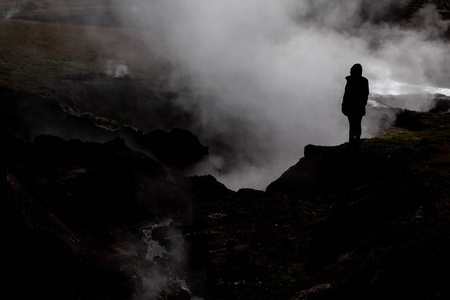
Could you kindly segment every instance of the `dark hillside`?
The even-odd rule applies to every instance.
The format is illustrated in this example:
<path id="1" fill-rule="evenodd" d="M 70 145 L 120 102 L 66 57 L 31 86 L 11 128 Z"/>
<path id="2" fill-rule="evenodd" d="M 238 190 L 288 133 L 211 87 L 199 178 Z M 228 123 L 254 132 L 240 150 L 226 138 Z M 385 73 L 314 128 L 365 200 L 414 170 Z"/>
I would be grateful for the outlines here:
<path id="1" fill-rule="evenodd" d="M 448 220 L 449 192 L 449 154 L 450 114 L 438 115 L 404 111 L 398 115 L 397 124 L 402 127 L 395 132 L 363 141 L 359 150 L 349 149 L 347 145 L 332 147 L 306 146 L 304 157 L 267 188 L 268 193 L 285 194 L 309 203 L 315 203 L 315 215 L 321 220 L 311 236 L 305 271 L 315 278 L 322 278 L 322 284 L 298 294 L 297 299 L 333 299 L 341 297 L 355 299 L 393 299 L 405 297 L 411 299 L 444 299 L 449 296 L 448 277 L 442 271 L 450 266 L 448 259 L 450 240 L 447 235 L 450 225 Z"/>
<path id="2" fill-rule="evenodd" d="M 132 295 L 145 294 L 187 295 L 175 281 L 168 281 L 162 285 L 148 284 L 155 272 L 166 278 L 171 278 L 164 269 L 145 259 L 146 247 L 141 241 L 140 226 L 161 216 L 173 215 L 186 210 L 187 204 L 183 184 L 173 177 L 164 166 L 144 155 L 133 151 L 119 138 L 103 144 L 83 142 L 79 140 L 66 141 L 52 136 L 40 136 L 32 143 L 25 143 L 2 130 L 2 181 L 1 190 L 2 208 L 7 226 L 4 242 L 8 245 L 6 268 L 2 269 L 6 277 L 7 291 L 19 298 L 30 297 L 43 297 L 53 299 L 81 298 L 86 299 L 129 299 Z"/>
<path id="3" fill-rule="evenodd" d="M 267 188 L 267 192 L 245 189 L 232 193 L 220 186 L 211 178 L 192 178 L 195 188 L 193 192 L 192 223 L 180 223 L 176 225 L 184 234 L 190 249 L 190 286 L 206 299 L 391 299 L 445 299 L 450 295 L 449 278 L 444 272 L 450 265 L 449 213 L 450 201 L 449 178 L 450 115 L 402 111 L 391 133 L 363 140 L 359 150 L 349 149 L 347 144 L 331 147 L 307 145 L 304 157 Z M 171 239 L 163 235 L 159 238 L 167 243 Z"/>
<path id="4" fill-rule="evenodd" d="M 2 198 L 7 221 L 10 226 L 5 242 L 13 247 L 7 256 L 12 265 L 4 270 L 11 282 L 11 287 L 25 287 L 33 289 L 33 295 L 44 295 L 57 298 L 80 297 L 88 299 L 127 299 L 134 294 L 152 294 L 158 299 L 185 299 L 198 294 L 207 299 L 334 299 L 338 298 L 357 299 L 446 299 L 450 294 L 448 279 L 444 272 L 450 265 L 449 215 L 450 211 L 449 180 L 450 115 L 404 111 L 399 114 L 396 127 L 391 133 L 363 140 L 359 151 L 349 150 L 346 144 L 333 147 L 306 146 L 304 157 L 267 188 L 267 192 L 244 189 L 237 192 L 230 191 L 211 176 L 186 178 L 173 173 L 166 167 L 140 152 L 132 151 L 121 138 L 104 143 L 90 143 L 41 135 L 29 144 L 14 137 L 3 126 L 2 171 Z M 170 251 L 156 260 L 145 260 L 146 247 L 141 240 L 141 226 L 166 219 L 175 219 L 169 226 L 154 229 L 152 237 Z M 190 290 L 184 290 L 177 276 L 185 278 Z M 27 255 L 31 246 L 34 256 Z"/>

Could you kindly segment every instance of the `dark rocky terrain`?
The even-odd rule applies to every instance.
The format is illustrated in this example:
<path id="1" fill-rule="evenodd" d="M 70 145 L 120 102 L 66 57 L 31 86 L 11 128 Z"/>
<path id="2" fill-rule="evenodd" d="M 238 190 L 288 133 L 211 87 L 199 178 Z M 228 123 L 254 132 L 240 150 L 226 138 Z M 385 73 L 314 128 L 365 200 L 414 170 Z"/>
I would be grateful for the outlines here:
<path id="1" fill-rule="evenodd" d="M 20 64 L 23 58 L 15 60 L 5 42 L 0 48 L 0 148 L 1 166 L 0 196 L 4 218 L 4 294 L 15 298 L 78 299 L 450 299 L 450 278 L 446 272 L 450 266 L 450 131 L 449 96 L 435 95 L 430 111 L 420 112 L 404 109 L 405 97 L 379 96 L 372 98 L 385 106 L 370 106 L 367 115 L 378 119 L 383 132 L 375 137 L 363 140 L 357 150 L 345 144 L 332 146 L 306 145 L 303 157 L 263 191 L 250 189 L 230 190 L 212 176 L 187 176 L 186 171 L 209 155 L 209 149 L 191 132 L 184 128 L 191 116 L 176 109 L 173 101 L 181 91 L 168 89 L 160 75 L 146 74 L 141 78 L 113 78 L 95 70 L 73 69 L 71 62 L 91 55 L 89 51 L 69 54 L 78 57 L 60 61 L 54 75 L 33 68 L 33 63 Z M 90 24 L 90 15 L 102 13 L 101 26 L 115 27 L 116 23 L 107 0 L 94 8 L 79 7 L 63 17 L 39 1 L 30 1 L 28 9 L 17 15 L 18 20 L 1 24 L 26 31 L 32 26 L 26 20 Z M 25 53 L 24 57 L 41 66 L 60 53 L 52 48 L 48 56 Z M 32 72 L 19 72 L 16 64 L 29 67 Z M 155 73 L 162 74 L 168 70 L 158 64 Z M 63 29 L 77 31 L 78 27 L 67 26 Z M 151 99 L 143 107 L 141 98 Z M 394 123 L 388 122 L 393 115 Z"/>
<path id="2" fill-rule="evenodd" d="M 396 124 L 385 134 L 363 141 L 357 151 L 346 144 L 330 147 L 308 145 L 302 158 L 263 191 L 244 189 L 233 192 L 210 176 L 187 177 L 180 174 L 180 165 L 167 163 L 171 156 L 178 162 L 178 154 L 169 152 L 163 160 L 156 160 L 158 152 L 151 148 L 152 143 L 162 144 L 159 130 L 155 134 L 139 133 L 127 127 L 111 131 L 95 123 L 95 119 L 71 115 L 50 100 L 26 93 L 2 89 L 2 196 L 6 223 L 4 243 L 7 247 L 7 287 L 17 296 L 39 296 L 61 299 L 189 299 L 194 295 L 207 299 L 380 299 L 445 299 L 450 296 L 449 284 L 445 271 L 450 265 L 449 179 L 450 117 L 449 113 L 429 113 L 390 109 L 397 113 Z M 72 126 L 103 138 L 106 142 L 88 142 L 77 139 L 65 139 L 51 135 L 38 135 L 30 141 L 19 138 L 26 128 L 37 128 L 20 119 L 24 109 L 45 115 L 67 128 Z M 168 219 L 173 221 L 152 230 L 152 239 L 167 247 L 167 253 L 146 260 L 147 246 L 143 241 L 142 229 Z M 185 136 L 195 141 L 192 148 L 193 158 L 184 161 L 188 164 L 207 153 L 191 133 Z M 145 138 L 144 152 L 128 145 L 139 143 L 135 136 Z M 181 130 L 172 136 L 175 141 L 187 144 Z M 177 148 L 168 137 L 167 148 Z"/>

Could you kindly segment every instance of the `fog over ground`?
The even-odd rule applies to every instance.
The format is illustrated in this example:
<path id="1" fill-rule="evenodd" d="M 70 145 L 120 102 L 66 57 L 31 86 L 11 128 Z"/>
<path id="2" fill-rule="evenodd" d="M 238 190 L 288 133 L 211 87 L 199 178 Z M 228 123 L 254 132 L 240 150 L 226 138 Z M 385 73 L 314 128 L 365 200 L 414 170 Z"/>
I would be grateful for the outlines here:
<path id="1" fill-rule="evenodd" d="M 196 121 L 189 129 L 199 136 L 202 143 L 210 147 L 210 158 L 196 170 L 197 174 L 211 174 L 232 189 L 247 187 L 263 189 L 303 156 L 303 149 L 306 144 L 335 145 L 347 142 L 347 119 L 339 112 L 346 78 L 353 63 L 362 63 L 363 73 L 370 81 L 371 93 L 380 94 L 421 92 L 421 87 L 449 87 L 450 64 L 449 60 L 450 46 L 440 37 L 448 31 L 449 24 L 441 19 L 433 7 L 427 7 L 419 11 L 410 21 L 397 24 L 382 22 L 401 1 L 335 0 L 300 0 L 296 1 L 260 0 L 192 0 L 188 1 L 134 0 L 123 6 L 123 23 L 136 27 L 146 38 L 151 48 L 170 60 L 174 64 L 173 86 L 187 90 L 177 100 L 178 106 L 196 115 Z"/>

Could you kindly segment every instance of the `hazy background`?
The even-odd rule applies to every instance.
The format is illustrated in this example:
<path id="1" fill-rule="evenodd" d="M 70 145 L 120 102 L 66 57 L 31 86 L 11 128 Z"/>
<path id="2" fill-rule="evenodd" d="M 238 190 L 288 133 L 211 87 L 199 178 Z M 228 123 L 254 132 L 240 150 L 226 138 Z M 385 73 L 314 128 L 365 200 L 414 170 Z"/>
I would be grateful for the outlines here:
<path id="1" fill-rule="evenodd" d="M 403 94 L 424 92 L 424 87 L 449 87 L 449 43 L 440 38 L 448 31 L 449 23 L 442 21 L 432 5 L 423 9 L 410 21 L 397 23 L 385 22 L 395 15 L 394 5 L 403 1 L 336 0 L 332 1 L 320 0 L 277 1 L 273 0 L 200 0 L 178 1 L 154 0 L 134 0 L 122 5 L 121 19 L 128 26 L 132 26 L 144 35 L 150 48 L 173 63 L 172 86 L 185 91 L 176 100 L 179 107 L 195 115 L 195 121 L 190 128 L 210 150 L 210 157 L 194 172 L 198 174 L 210 173 L 232 189 L 247 187 L 263 189 L 303 156 L 303 147 L 308 144 L 329 145 L 343 144 L 347 139 L 347 121 L 340 111 L 345 79 L 351 66 L 357 62 L 363 65 L 363 73 L 370 81 L 371 94 Z M 376 121 L 365 120 L 365 127 L 377 126 Z M 414 97 L 426 105 L 426 97 Z M 365 130 L 362 136 L 367 137 L 369 131 Z"/>

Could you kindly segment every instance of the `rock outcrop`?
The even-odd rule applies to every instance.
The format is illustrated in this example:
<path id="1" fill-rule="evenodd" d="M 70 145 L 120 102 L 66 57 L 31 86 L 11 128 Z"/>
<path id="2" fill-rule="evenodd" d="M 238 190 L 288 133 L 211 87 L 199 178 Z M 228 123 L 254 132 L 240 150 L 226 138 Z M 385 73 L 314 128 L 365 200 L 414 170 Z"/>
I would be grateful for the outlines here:
<path id="1" fill-rule="evenodd" d="M 449 195 L 448 158 L 450 126 L 450 116 L 404 111 L 399 116 L 399 125 L 407 128 L 419 123 L 422 129 L 411 131 L 398 127 L 391 133 L 363 141 L 358 150 L 343 145 L 332 147 L 307 145 L 303 158 L 268 187 L 266 192 L 244 189 L 234 193 L 226 193 L 218 189 L 207 197 L 211 200 L 194 204 L 195 224 L 184 228 L 191 251 L 192 286 L 208 299 L 390 299 L 406 297 L 412 299 L 443 299 L 449 296 L 448 277 L 440 274 L 449 266 L 450 239 L 446 236 L 450 225 L 448 219 Z"/>
<path id="2" fill-rule="evenodd" d="M 145 259 L 145 246 L 141 241 L 140 225 L 153 221 L 159 215 L 175 214 L 186 209 L 185 192 L 164 166 L 142 154 L 133 151 L 119 138 L 103 144 L 82 142 L 78 140 L 65 140 L 50 136 L 38 136 L 33 143 L 26 143 L 4 133 L 2 139 L 6 146 L 2 150 L 2 204 L 8 229 L 4 241 L 8 248 L 7 259 L 9 263 L 6 271 L 10 292 L 19 297 L 40 296 L 53 299 L 81 298 L 92 299 L 127 299 L 141 295 L 171 295 L 181 299 L 188 294 L 177 282 L 169 280 L 172 276 L 157 265 Z M 162 285 L 160 277 L 168 278 Z"/>

